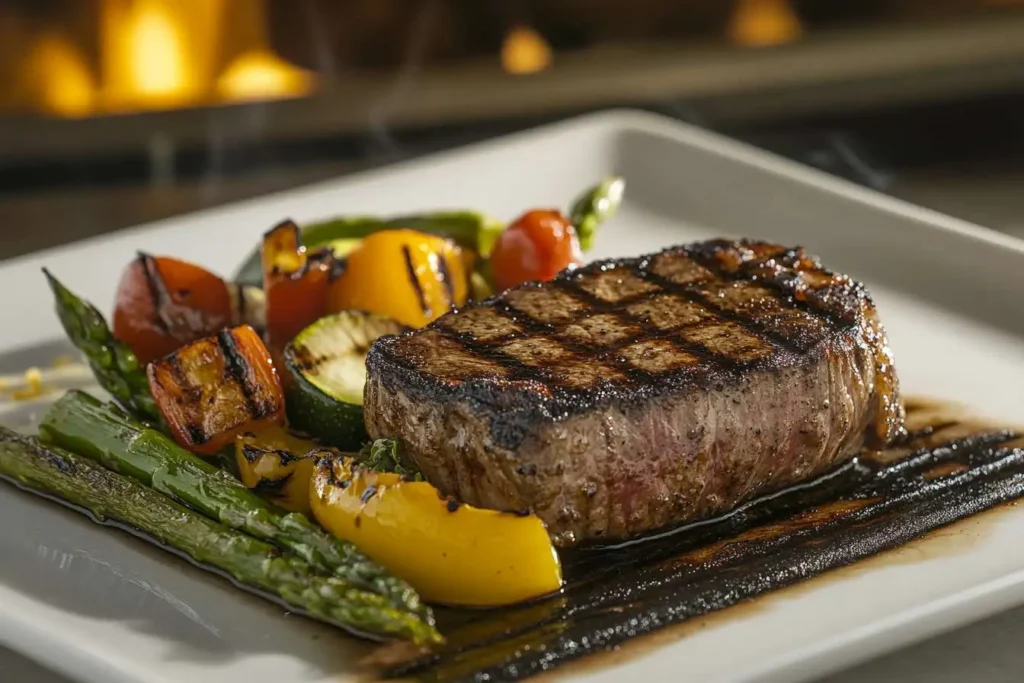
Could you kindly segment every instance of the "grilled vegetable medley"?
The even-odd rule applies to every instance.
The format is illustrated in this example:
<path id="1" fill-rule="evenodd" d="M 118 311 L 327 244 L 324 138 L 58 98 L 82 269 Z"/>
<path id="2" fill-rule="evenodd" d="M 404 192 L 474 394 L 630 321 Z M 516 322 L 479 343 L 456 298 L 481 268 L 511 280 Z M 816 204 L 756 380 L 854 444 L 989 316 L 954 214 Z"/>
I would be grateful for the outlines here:
<path id="1" fill-rule="evenodd" d="M 537 598 L 561 589 L 561 567 L 544 522 L 528 510 L 493 510 L 467 505 L 423 477 L 396 439 L 369 440 L 362 407 L 368 349 L 380 338 L 421 328 L 450 310 L 527 281 L 546 280 L 580 264 L 600 224 L 613 214 L 622 199 L 623 181 L 613 177 L 582 193 L 566 210 L 532 208 L 509 224 L 469 210 L 388 217 L 346 217 L 304 226 L 286 220 L 269 229 L 239 271 L 230 279 L 171 256 L 140 253 L 122 272 L 109 327 L 104 315 L 46 271 L 62 326 L 112 401 L 70 390 L 46 410 L 37 437 L 0 430 L 0 477 L 106 520 L 117 522 L 299 612 L 366 637 L 429 644 L 442 641 L 428 603 L 491 608 Z"/>

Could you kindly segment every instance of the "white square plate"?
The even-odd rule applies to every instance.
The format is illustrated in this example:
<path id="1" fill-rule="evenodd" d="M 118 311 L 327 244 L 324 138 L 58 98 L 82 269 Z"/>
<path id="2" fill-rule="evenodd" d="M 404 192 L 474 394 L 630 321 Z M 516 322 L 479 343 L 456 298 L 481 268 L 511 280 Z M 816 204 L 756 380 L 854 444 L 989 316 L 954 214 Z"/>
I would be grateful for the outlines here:
<path id="1" fill-rule="evenodd" d="M 1019 423 L 1024 399 L 1024 298 L 1024 245 L 1010 238 L 887 198 L 770 155 L 666 119 L 639 113 L 612 111 L 362 175 L 174 219 L 11 261 L 0 266 L 4 324 L 0 354 L 30 348 L 61 337 L 39 266 L 47 265 L 72 288 L 102 305 L 111 301 L 119 272 L 137 249 L 176 255 L 228 273 L 253 246 L 261 232 L 287 216 L 302 222 L 344 213 L 389 213 L 469 205 L 508 219 L 530 206 L 564 206 L 579 189 L 612 172 L 627 177 L 627 199 L 619 215 L 601 231 L 593 257 L 633 255 L 708 236 L 747 236 L 806 246 L 833 267 L 868 282 L 887 326 L 906 393 L 953 399 L 1002 422 Z M 165 681 L 263 683 L 348 680 L 363 649 L 344 636 L 281 611 L 144 544 L 8 487 L 0 488 L 0 641 L 74 678 L 101 683 Z M 599 680 L 656 679 L 715 681 L 803 680 L 1024 601 L 1024 509 L 1011 509 L 956 528 L 971 541 L 962 552 L 898 553 L 902 561 L 869 561 L 860 572 L 841 571 L 758 601 L 758 609 L 735 609 L 731 618 L 711 619 L 672 642 L 607 666 L 566 672 Z M 9 356 L 5 365 L 46 361 L 46 351 Z"/>

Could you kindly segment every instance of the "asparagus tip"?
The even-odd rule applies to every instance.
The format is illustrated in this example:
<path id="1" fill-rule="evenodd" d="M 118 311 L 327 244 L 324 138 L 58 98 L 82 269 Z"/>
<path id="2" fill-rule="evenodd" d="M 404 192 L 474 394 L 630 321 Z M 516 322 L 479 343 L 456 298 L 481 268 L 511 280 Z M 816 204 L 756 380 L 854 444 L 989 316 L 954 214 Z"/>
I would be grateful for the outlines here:
<path id="1" fill-rule="evenodd" d="M 48 284 L 55 293 L 60 289 L 61 290 L 65 289 L 56 277 L 52 274 L 48 268 L 44 266 L 41 269 L 44 275 L 47 279 Z"/>
<path id="2" fill-rule="evenodd" d="M 607 194 L 609 198 L 617 204 L 620 202 L 625 190 L 626 182 L 624 178 L 620 176 L 611 176 L 605 180 L 605 185 L 607 188 Z"/>

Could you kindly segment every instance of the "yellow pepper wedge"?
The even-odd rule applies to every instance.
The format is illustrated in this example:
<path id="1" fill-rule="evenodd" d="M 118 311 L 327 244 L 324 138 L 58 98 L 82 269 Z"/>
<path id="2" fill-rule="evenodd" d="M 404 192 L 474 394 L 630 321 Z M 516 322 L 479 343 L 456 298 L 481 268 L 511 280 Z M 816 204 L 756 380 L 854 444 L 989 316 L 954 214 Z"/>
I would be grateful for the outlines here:
<path id="1" fill-rule="evenodd" d="M 240 478 L 246 487 L 255 490 L 286 510 L 311 515 L 311 510 L 309 494 L 315 456 L 329 451 L 310 439 L 301 437 L 281 424 L 274 424 L 252 432 L 246 432 L 236 437 L 235 452 Z"/>
<path id="2" fill-rule="evenodd" d="M 388 316 L 409 327 L 421 327 L 447 312 L 451 307 L 465 305 L 469 295 L 473 255 L 451 240 L 408 229 L 378 231 L 366 237 L 346 254 L 344 271 L 331 283 L 327 297 L 327 312 L 358 310 Z"/>
<path id="3" fill-rule="evenodd" d="M 350 541 L 377 562 L 410 583 L 426 601 L 457 606 L 489 607 L 512 604 L 550 594 L 561 588 L 561 570 L 558 558 L 540 518 L 477 508 L 447 500 L 429 483 L 405 480 L 398 474 L 369 471 L 345 456 L 317 459 L 310 494 L 314 518 L 332 534 Z"/>

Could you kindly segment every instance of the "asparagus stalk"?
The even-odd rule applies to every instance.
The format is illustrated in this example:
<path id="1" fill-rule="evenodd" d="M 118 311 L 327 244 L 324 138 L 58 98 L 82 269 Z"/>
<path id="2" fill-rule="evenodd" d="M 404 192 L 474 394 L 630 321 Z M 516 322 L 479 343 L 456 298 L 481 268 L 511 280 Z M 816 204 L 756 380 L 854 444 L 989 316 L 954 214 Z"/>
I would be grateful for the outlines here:
<path id="1" fill-rule="evenodd" d="M 227 473 L 179 446 L 162 433 L 144 425 L 81 391 L 69 391 L 49 408 L 40 427 L 42 440 L 89 458 L 116 472 L 134 479 L 234 529 L 284 548 L 320 570 L 329 573 L 354 586 L 384 596 L 395 608 L 419 615 L 428 624 L 432 619 L 430 612 L 407 583 L 389 575 L 350 543 L 334 537 L 315 526 L 304 515 L 280 511 Z"/>
<path id="2" fill-rule="evenodd" d="M 360 239 L 380 230 L 406 228 L 453 239 L 461 245 L 472 249 L 482 256 L 488 255 L 504 225 L 501 221 L 473 211 L 441 211 L 437 212 L 390 217 L 364 216 L 342 217 L 302 226 L 302 243 L 309 249 L 343 239 Z M 235 282 L 252 285 L 262 286 L 262 272 L 258 249 L 248 257 L 234 277 Z"/>
<path id="3" fill-rule="evenodd" d="M 44 268 L 43 269 L 55 298 L 56 312 L 69 339 L 86 357 L 98 383 L 126 408 L 142 417 L 156 421 L 161 419 L 149 387 L 144 368 L 130 348 L 115 339 L 102 314 L 92 305 L 76 296 Z"/>
<path id="4" fill-rule="evenodd" d="M 581 249 L 586 253 L 593 245 L 593 241 L 598 227 L 616 212 L 621 203 L 625 187 L 625 181 L 620 177 L 610 177 L 585 192 L 572 203 L 569 217 L 576 229 L 580 242 Z"/>
<path id="5" fill-rule="evenodd" d="M 296 558 L 283 555 L 271 545 L 230 529 L 184 507 L 133 479 L 109 471 L 85 458 L 59 449 L 46 447 L 33 438 L 20 436 L 0 426 L 0 475 L 26 488 L 52 496 L 92 513 L 100 521 L 109 519 L 134 528 L 153 541 L 184 553 L 198 563 L 223 570 L 240 583 L 278 596 L 293 609 L 364 635 L 405 638 L 421 644 L 440 639 L 434 628 L 417 614 L 397 608 L 381 595 L 357 588 L 338 577 L 318 575 L 308 564 Z"/>
<path id="6" fill-rule="evenodd" d="M 322 244 L 338 239 L 361 238 L 383 229 L 405 228 L 449 238 L 462 245 L 472 249 L 482 256 L 488 255 L 497 236 L 505 226 L 502 222 L 475 211 L 455 210 L 397 216 L 383 219 L 374 217 L 339 218 L 303 227 L 303 241 L 307 246 Z"/>

